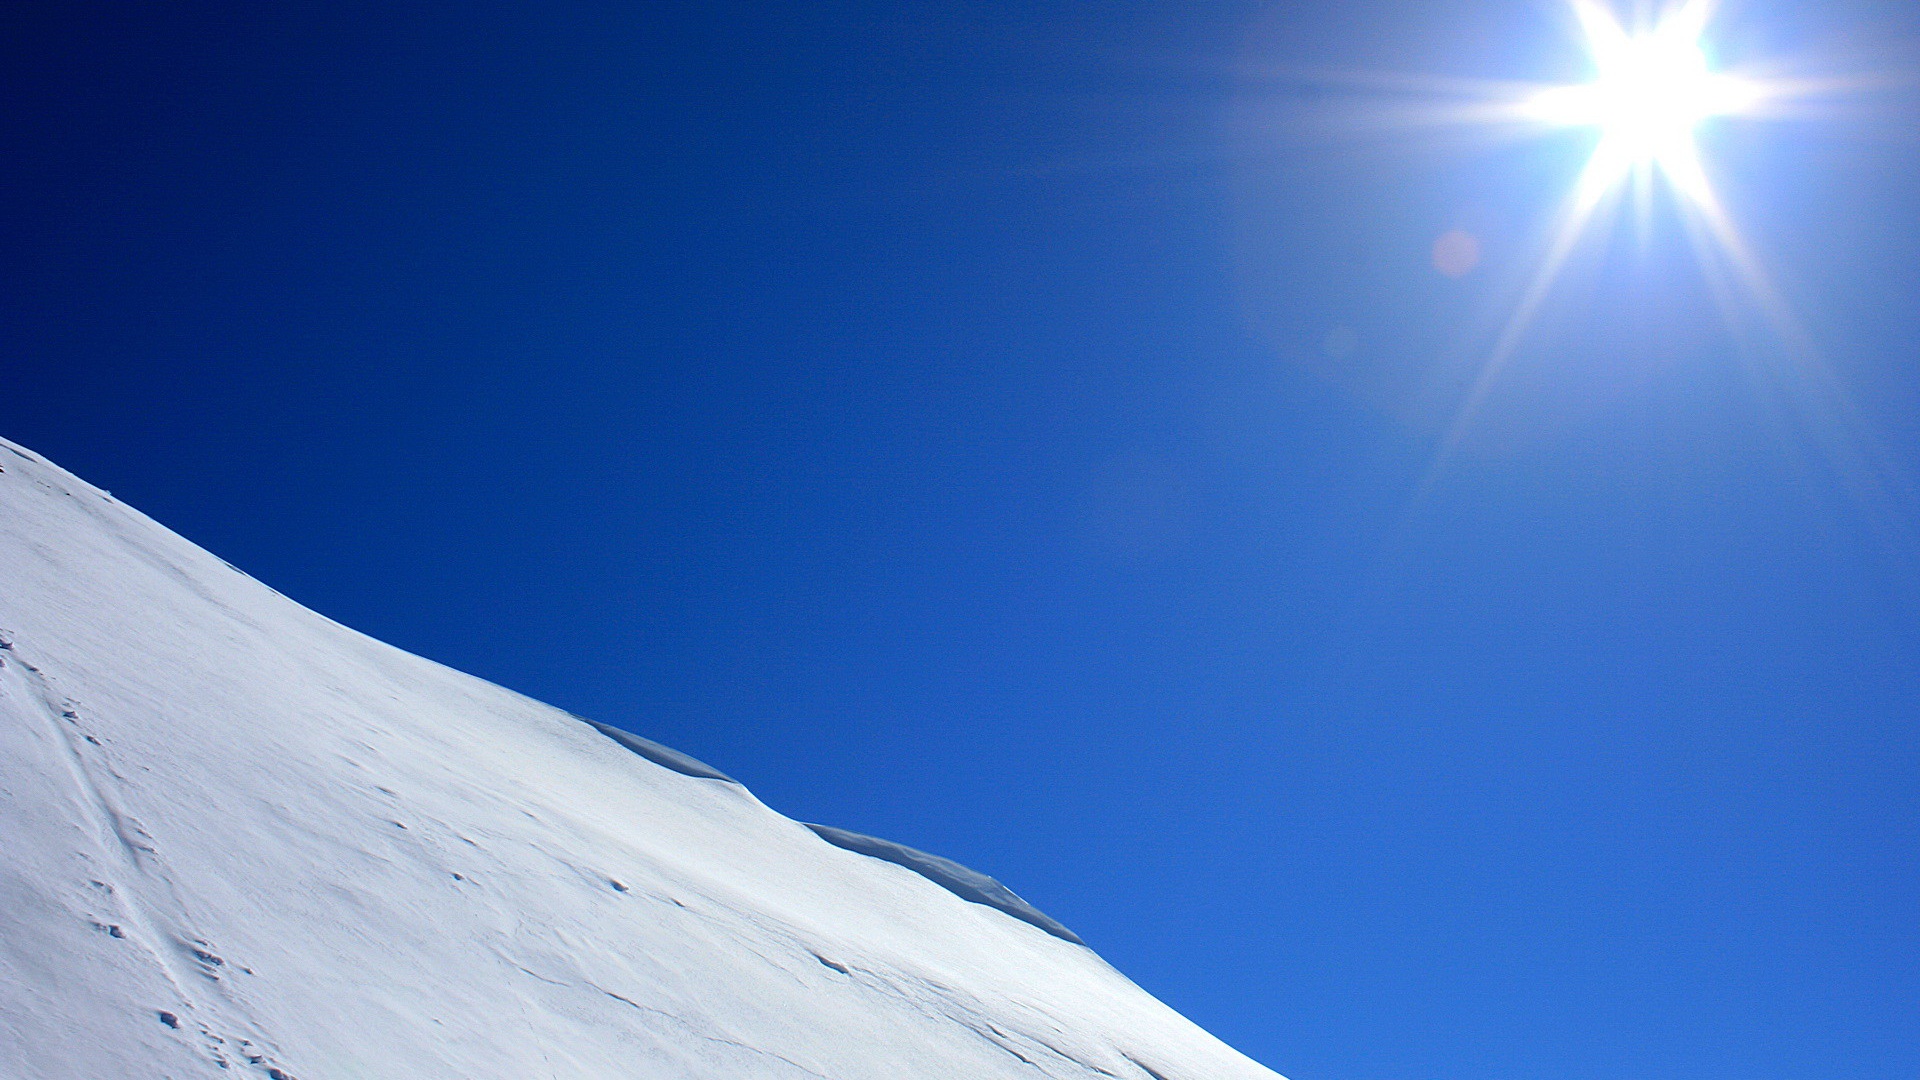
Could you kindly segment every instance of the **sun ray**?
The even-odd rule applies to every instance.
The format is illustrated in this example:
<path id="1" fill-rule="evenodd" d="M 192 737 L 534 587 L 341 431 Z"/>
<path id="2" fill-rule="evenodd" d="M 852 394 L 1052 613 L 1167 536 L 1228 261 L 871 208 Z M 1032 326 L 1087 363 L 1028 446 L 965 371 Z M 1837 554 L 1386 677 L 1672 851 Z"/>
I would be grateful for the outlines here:
<path id="1" fill-rule="evenodd" d="M 1913 505 L 1913 486 L 1907 473 L 1874 438 L 1872 427 L 1842 380 L 1823 360 L 1812 335 L 1794 312 L 1777 284 L 1742 236 L 1706 178 L 1704 164 L 1695 151 L 1677 174 L 1689 194 L 1683 206 L 1697 253 L 1711 277 L 1731 277 L 1733 285 L 1716 288 L 1729 325 L 1738 322 L 1743 298 L 1764 323 L 1772 347 L 1748 351 L 1776 356 L 1779 363 L 1755 372 L 1772 387 L 1786 390 L 1784 402 L 1792 406 L 1791 421 L 1816 450 L 1822 462 L 1855 508 L 1868 516 L 1873 532 L 1894 554 L 1913 550 L 1914 526 L 1902 507 Z"/>
<path id="2" fill-rule="evenodd" d="M 1819 352 L 1720 197 L 1697 135 L 1705 125 L 1730 116 L 1763 120 L 1820 118 L 1861 95 L 1911 88 L 1911 80 L 1897 72 L 1813 75 L 1780 68 L 1717 68 L 1706 43 L 1718 0 L 1636 0 L 1628 18 L 1609 0 L 1566 0 L 1591 70 L 1586 81 L 1555 86 L 1509 80 L 1295 69 L 1254 72 L 1253 78 L 1352 90 L 1355 96 L 1325 100 L 1298 116 L 1344 134 L 1450 127 L 1496 137 L 1585 130 L 1594 137 L 1554 217 L 1546 245 L 1486 352 L 1479 357 L 1448 420 L 1412 503 L 1424 502 L 1542 318 L 1556 288 L 1586 240 L 1618 211 L 1626 213 L 1644 253 L 1650 251 L 1661 202 L 1673 207 L 1743 356 L 1812 442 L 1842 485 L 1883 508 L 1907 501 L 1912 489 L 1886 454 L 1874 454 L 1864 411 L 1849 404 L 1842 381 L 1820 361 Z"/>
<path id="3" fill-rule="evenodd" d="M 1759 267 L 1716 197 L 1697 146 L 1695 130 L 1707 118 L 1751 111 L 1765 95 L 1765 87 L 1713 71 L 1699 42 L 1714 8 L 1712 0 L 1687 0 L 1670 8 L 1647 30 L 1636 34 L 1601 0 L 1570 0 L 1595 71 L 1591 82 L 1541 89 L 1518 103 L 1521 114 L 1554 127 L 1596 127 L 1600 133 L 1568 196 L 1547 251 L 1474 378 L 1438 446 L 1416 500 L 1423 499 L 1460 446 L 1498 378 L 1523 343 L 1566 266 L 1604 205 L 1626 188 L 1643 237 L 1650 226 L 1656 180 L 1673 193 L 1738 279 L 1752 290 L 1772 322 L 1783 328 L 1794 324 L 1785 304 Z"/>
<path id="4" fill-rule="evenodd" d="M 1416 495 L 1416 501 L 1423 501 L 1470 429 L 1474 419 L 1503 369 L 1519 348 L 1566 265 L 1610 191 L 1616 189 L 1619 171 L 1624 167 L 1618 154 L 1604 152 L 1602 146 L 1591 156 L 1562 211 L 1549 248 L 1476 375 L 1441 442 Z"/>
<path id="5" fill-rule="evenodd" d="M 1873 79 L 1761 80 L 1714 72 L 1700 43 L 1716 4 L 1710 0 L 1691 0 L 1669 7 L 1650 28 L 1636 33 L 1599 0 L 1570 0 L 1593 62 L 1595 77 L 1588 83 L 1541 89 L 1518 103 L 1518 113 L 1552 127 L 1595 127 L 1599 134 L 1563 205 L 1546 251 L 1463 396 L 1409 505 L 1424 503 L 1462 444 L 1500 376 L 1523 344 L 1571 258 L 1606 206 L 1627 195 L 1643 241 L 1651 227 L 1657 191 L 1672 197 L 1715 299 L 1759 383 L 1764 385 L 1779 421 L 1784 421 L 1854 508 L 1864 513 L 1871 531 L 1891 554 L 1909 551 L 1919 537 L 1904 508 L 1915 504 L 1915 485 L 1873 436 L 1870 424 L 1838 376 L 1823 362 L 1813 339 L 1736 225 L 1717 192 L 1695 134 L 1701 123 L 1719 116 L 1785 116 L 1788 103 L 1871 86 Z M 1758 315 L 1764 341 L 1742 329 L 1750 315 Z M 1920 587 L 1920 567 L 1909 567 Z"/>

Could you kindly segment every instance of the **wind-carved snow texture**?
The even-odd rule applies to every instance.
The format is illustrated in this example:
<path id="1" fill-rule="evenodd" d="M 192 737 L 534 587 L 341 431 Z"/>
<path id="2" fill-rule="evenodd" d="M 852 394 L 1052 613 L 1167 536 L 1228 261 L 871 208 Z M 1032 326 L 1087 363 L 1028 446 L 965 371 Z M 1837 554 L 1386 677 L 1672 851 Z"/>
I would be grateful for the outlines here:
<path id="1" fill-rule="evenodd" d="M 805 826 L 834 846 L 899 865 L 915 872 L 964 899 L 1000 910 L 1077 945 L 1085 942 L 1059 922 L 1042 913 L 997 880 L 951 860 L 890 841 L 837 828 L 810 823 Z M 587 719 L 588 724 L 645 759 L 687 776 L 739 783 L 727 775 L 690 756 L 647 738 Z"/>
<path id="2" fill-rule="evenodd" d="M 624 730 L 589 720 L 585 722 L 628 749 L 652 762 L 687 776 L 737 783 L 733 778 L 684 753 Z"/>
<path id="3" fill-rule="evenodd" d="M 1084 944 L 1080 938 L 1064 926 L 1036 909 L 995 879 L 950 860 L 893 842 L 824 825 L 807 824 L 807 828 L 835 846 L 906 867 L 967 900 L 995 908 L 1070 942 Z"/>
<path id="4" fill-rule="evenodd" d="M 1274 1076 L 1154 1000 L 1092 954 L 1009 906 L 990 877 L 878 840 L 843 851 L 696 761 L 389 647 L 302 608 L 60 469 L 0 441 L 0 1076 L 10 1080 L 557 1080 L 563 1078 L 873 1080 L 1115 1077 L 1124 1080 L 1270 1080 Z"/>

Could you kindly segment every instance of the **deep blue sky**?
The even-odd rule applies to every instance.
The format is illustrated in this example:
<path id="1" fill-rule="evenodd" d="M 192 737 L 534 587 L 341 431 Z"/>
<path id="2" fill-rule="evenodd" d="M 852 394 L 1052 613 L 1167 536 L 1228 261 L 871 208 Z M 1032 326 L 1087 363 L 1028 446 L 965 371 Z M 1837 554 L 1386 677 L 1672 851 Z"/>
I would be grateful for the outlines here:
<path id="1" fill-rule="evenodd" d="M 1293 1080 L 1911 1079 L 1920 1068 L 1920 617 L 1908 534 L 1849 495 L 1794 416 L 1803 388 L 1735 347 L 1670 215 L 1579 263 L 1453 457 L 1416 498 L 1471 366 L 1510 307 L 1583 152 L 1579 136 L 1507 144 L 1471 135 L 1357 129 L 1352 101 L 1253 73 L 1312 67 L 1562 79 L 1580 74 L 1564 11 L 1551 0 L 847 2 L 15 4 L 1 18 L 0 427 L 295 598 L 392 643 L 709 759 L 784 813 L 899 839 L 989 871 L 1072 927 L 1150 991 Z M 1909 468 L 1920 462 L 1920 203 L 1914 110 L 1887 97 L 1845 118 L 1710 132 L 1729 203 L 1861 408 L 1855 425 Z M 1728 55 L 1887 65 L 1920 33 L 1920 11 L 1895 0 L 1753 3 L 1727 14 Z M 1454 227 L 1481 238 L 1484 262 L 1458 281 L 1431 269 L 1428 245 Z"/>

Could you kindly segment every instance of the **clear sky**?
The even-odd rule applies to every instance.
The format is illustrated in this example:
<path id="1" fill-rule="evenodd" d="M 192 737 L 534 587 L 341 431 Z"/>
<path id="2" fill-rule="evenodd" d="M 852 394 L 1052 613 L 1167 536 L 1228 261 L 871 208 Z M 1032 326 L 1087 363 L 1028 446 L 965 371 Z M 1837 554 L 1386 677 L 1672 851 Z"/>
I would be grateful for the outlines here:
<path id="1" fill-rule="evenodd" d="M 13 4 L 0 19 L 0 428 L 304 603 L 384 640 L 708 759 L 785 814 L 898 839 L 988 871 L 1071 927 L 1151 992 L 1293 1080 L 1910 1079 L 1920 1070 L 1920 611 L 1910 503 L 1894 475 L 1920 467 L 1920 111 L 1899 86 L 1787 120 L 1715 119 L 1700 129 L 1720 197 L 1814 347 L 1779 343 L 1764 319 L 1724 316 L 1671 197 L 1591 230 L 1482 394 L 1470 391 L 1538 270 L 1593 137 L 1408 122 L 1435 86 L 1355 79 L 1354 72 L 1567 82 L 1587 75 L 1574 18 L 1557 0 L 849 2 L 67 3 Z M 1707 33 L 1718 60 L 1806 74 L 1912 69 L 1920 8 L 1893 0 L 1728 3 Z"/>

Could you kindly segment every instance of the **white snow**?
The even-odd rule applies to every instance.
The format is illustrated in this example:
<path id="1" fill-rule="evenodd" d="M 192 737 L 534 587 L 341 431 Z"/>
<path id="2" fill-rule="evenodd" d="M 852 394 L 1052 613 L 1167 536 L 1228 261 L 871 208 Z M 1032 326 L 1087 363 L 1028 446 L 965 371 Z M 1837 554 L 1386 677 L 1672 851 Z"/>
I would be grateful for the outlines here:
<path id="1" fill-rule="evenodd" d="M 303 608 L 55 466 L 0 441 L 0 1021 L 0 1079 L 290 1077 L 299 1080 L 533 1080 L 544 1078 L 819 1078 L 861 1080 L 1119 1077 L 1129 1080 L 1253 1080 L 1275 1076 L 1156 1001 L 1083 947 L 899 865 L 832 845 L 705 766 L 625 746 L 569 714 L 375 641 Z"/>

